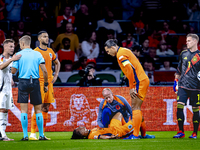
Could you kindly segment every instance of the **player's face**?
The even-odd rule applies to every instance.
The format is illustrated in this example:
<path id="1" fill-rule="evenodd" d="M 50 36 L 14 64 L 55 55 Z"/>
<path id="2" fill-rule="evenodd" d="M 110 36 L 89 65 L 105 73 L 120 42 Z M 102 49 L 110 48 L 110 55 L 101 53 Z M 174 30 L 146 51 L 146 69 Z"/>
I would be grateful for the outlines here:
<path id="1" fill-rule="evenodd" d="M 45 45 L 48 45 L 49 39 L 49 37 L 47 33 L 42 33 L 39 39 L 40 42 Z"/>
<path id="2" fill-rule="evenodd" d="M 104 99 L 109 103 L 112 103 L 113 101 L 113 95 L 110 91 L 106 90 L 105 90 L 103 94 Z"/>
<path id="3" fill-rule="evenodd" d="M 197 46 L 197 42 L 194 38 L 190 37 L 187 37 L 186 42 L 188 50 L 189 49 L 193 48 L 196 44 Z"/>
<path id="4" fill-rule="evenodd" d="M 108 54 L 112 56 L 115 56 L 117 51 L 114 46 L 111 46 L 111 48 L 108 48 L 106 45 L 105 50 L 107 53 Z"/>
<path id="5" fill-rule="evenodd" d="M 71 33 L 73 29 L 73 27 L 71 23 L 69 23 L 66 25 L 66 29 L 67 33 Z"/>
<path id="6" fill-rule="evenodd" d="M 15 49 L 14 43 L 8 43 L 4 45 L 4 50 L 10 55 L 12 55 L 14 52 L 14 47 Z"/>
<path id="7" fill-rule="evenodd" d="M 89 131 L 89 130 L 85 128 L 87 127 L 78 127 L 76 130 L 80 132 L 81 135 L 86 136 L 88 135 Z"/>

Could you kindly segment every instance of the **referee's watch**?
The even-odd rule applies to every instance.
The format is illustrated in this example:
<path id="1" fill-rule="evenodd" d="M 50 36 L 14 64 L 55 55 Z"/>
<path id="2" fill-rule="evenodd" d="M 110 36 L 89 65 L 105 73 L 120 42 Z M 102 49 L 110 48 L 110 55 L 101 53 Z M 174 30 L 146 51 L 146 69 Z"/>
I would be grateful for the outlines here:
<path id="1" fill-rule="evenodd" d="M 44 82 L 44 86 L 48 86 L 48 82 Z"/>

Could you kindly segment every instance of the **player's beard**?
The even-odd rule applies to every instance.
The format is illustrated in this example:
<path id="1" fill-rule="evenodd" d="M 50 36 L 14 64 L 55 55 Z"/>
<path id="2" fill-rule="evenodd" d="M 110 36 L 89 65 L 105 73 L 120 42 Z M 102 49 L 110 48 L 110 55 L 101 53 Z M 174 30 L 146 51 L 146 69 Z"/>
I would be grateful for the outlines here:
<path id="1" fill-rule="evenodd" d="M 42 45 L 47 46 L 48 46 L 48 43 L 42 42 Z"/>

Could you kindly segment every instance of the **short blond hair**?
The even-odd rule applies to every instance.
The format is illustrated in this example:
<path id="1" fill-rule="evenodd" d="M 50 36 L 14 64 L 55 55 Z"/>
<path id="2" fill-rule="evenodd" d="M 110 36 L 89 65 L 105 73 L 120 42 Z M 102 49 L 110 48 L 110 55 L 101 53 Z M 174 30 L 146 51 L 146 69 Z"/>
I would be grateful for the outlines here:
<path id="1" fill-rule="evenodd" d="M 106 91 L 107 90 L 108 92 L 109 90 L 112 95 L 113 95 L 113 94 L 110 88 L 104 88 L 102 92 L 102 96 L 105 90 Z"/>
<path id="2" fill-rule="evenodd" d="M 26 46 L 30 46 L 31 44 L 31 37 L 29 35 L 25 35 L 23 36 L 19 39 L 20 43 L 22 40 Z"/>
<path id="3" fill-rule="evenodd" d="M 198 43 L 199 41 L 199 36 L 197 34 L 189 33 L 187 36 L 187 38 L 190 37 L 197 40 Z"/>
<path id="4" fill-rule="evenodd" d="M 6 44 L 10 43 L 14 43 L 16 42 L 12 39 L 5 39 L 3 42 L 3 46 Z"/>

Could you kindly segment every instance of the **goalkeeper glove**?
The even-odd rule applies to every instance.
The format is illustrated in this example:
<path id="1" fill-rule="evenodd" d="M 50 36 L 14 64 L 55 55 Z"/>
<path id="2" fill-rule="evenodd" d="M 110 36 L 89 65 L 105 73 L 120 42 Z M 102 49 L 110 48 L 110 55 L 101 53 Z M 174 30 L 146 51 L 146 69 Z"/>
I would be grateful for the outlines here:
<path id="1" fill-rule="evenodd" d="M 177 94 L 178 90 L 178 80 L 177 77 L 174 81 L 173 89 L 176 94 Z"/>

